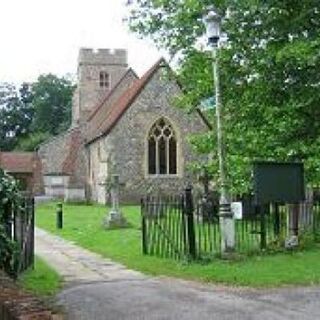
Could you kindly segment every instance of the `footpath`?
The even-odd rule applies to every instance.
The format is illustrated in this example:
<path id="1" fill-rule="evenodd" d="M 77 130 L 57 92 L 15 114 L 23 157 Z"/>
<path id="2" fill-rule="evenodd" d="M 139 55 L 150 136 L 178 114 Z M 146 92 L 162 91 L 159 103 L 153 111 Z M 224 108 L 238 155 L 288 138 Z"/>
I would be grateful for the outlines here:
<path id="1" fill-rule="evenodd" d="M 320 287 L 268 289 L 263 290 L 243 288 L 234 288 L 216 285 L 209 285 L 169 278 L 161 278 L 150 277 L 136 271 L 130 270 L 121 265 L 75 245 L 69 242 L 37 228 L 36 233 L 36 253 L 62 275 L 65 281 L 64 289 L 56 296 L 57 303 L 63 307 L 67 314 L 67 319 L 74 320 L 141 320 L 170 319 L 187 320 L 199 319 L 204 320 L 235 320 L 239 319 L 244 320 L 281 320 L 285 319 L 298 320 L 320 319 Z"/>

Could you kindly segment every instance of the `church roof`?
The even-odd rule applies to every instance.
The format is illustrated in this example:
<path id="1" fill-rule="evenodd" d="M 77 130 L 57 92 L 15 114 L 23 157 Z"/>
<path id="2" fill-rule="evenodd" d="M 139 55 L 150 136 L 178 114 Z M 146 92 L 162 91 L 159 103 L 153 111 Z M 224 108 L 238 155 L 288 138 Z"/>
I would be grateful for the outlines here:
<path id="1" fill-rule="evenodd" d="M 104 116 L 103 120 L 99 126 L 95 127 L 95 131 L 91 134 L 89 133 L 87 137 L 87 144 L 91 143 L 100 137 L 109 133 L 114 126 L 120 119 L 125 112 L 127 110 L 149 81 L 153 75 L 166 61 L 162 58 L 161 58 L 144 74 L 142 78 L 135 80 L 131 85 L 115 102 L 108 110 Z"/>
<path id="2" fill-rule="evenodd" d="M 137 79 L 138 79 L 138 77 L 134 70 L 131 68 L 129 68 L 120 79 L 104 97 L 93 109 L 93 110 L 87 119 L 87 121 L 91 121 L 101 110 L 105 104 L 110 98 L 113 94 L 115 94 L 118 89 L 120 86 L 129 75 L 131 75 Z"/>
<path id="3" fill-rule="evenodd" d="M 86 132 L 87 130 L 86 136 L 89 137 L 95 136 L 98 128 L 100 128 L 106 116 L 111 108 L 115 107 L 115 104 L 120 96 L 130 87 L 134 81 L 138 79 L 138 77 L 134 71 L 130 67 L 112 89 L 106 94 L 102 101 L 98 103 L 92 112 L 87 119 L 87 125 Z"/>
<path id="4" fill-rule="evenodd" d="M 76 168 L 76 161 L 80 151 L 82 143 L 82 139 L 81 130 L 79 127 L 75 127 L 70 133 L 68 147 L 69 149 L 67 153 L 66 151 L 66 155 L 62 164 L 62 173 L 68 174 L 72 175 L 75 172 Z"/>
<path id="5" fill-rule="evenodd" d="M 0 168 L 1 168 L 6 171 L 12 173 L 32 173 L 34 170 L 34 158 L 35 154 L 32 152 L 0 152 Z"/>

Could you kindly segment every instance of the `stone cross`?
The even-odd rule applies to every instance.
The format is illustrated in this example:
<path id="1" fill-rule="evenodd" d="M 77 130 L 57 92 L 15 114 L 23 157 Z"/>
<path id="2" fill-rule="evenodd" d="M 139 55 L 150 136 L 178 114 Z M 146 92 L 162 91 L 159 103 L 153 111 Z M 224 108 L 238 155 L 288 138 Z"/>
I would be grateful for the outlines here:
<path id="1" fill-rule="evenodd" d="M 119 208 L 119 175 L 115 174 L 114 173 L 111 177 L 111 193 L 112 209 L 110 213 L 117 214 L 119 214 L 120 213 Z"/>
<path id="2" fill-rule="evenodd" d="M 120 190 L 119 175 L 117 174 L 112 174 L 111 179 L 111 198 L 112 206 L 111 210 L 108 215 L 105 219 L 104 221 L 104 225 L 108 228 L 112 228 L 123 227 L 127 225 L 127 221 L 126 220 L 123 216 L 120 210 L 119 205 L 119 188 Z"/>

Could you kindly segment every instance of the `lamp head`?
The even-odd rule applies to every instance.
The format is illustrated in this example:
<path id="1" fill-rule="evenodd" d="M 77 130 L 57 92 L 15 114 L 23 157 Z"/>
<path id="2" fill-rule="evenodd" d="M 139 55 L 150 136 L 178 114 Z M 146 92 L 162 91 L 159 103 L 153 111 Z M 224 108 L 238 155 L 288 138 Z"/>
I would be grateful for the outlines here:
<path id="1" fill-rule="evenodd" d="M 203 20 L 206 28 L 206 32 L 209 44 L 217 45 L 219 41 L 221 32 L 221 18 L 219 14 L 212 8 L 210 8 L 208 12 L 204 15 Z"/>

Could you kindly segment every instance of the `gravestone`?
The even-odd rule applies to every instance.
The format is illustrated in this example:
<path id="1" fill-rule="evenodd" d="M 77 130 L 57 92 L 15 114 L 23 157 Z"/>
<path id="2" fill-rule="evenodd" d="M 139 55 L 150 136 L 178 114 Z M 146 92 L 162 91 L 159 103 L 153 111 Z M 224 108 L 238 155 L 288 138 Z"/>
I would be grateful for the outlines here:
<path id="1" fill-rule="evenodd" d="M 119 175 L 115 174 L 114 173 L 111 177 L 111 199 L 112 207 L 108 214 L 105 218 L 103 223 L 106 228 L 117 228 L 126 227 L 128 224 L 121 211 L 119 205 L 119 196 L 120 190 Z"/>

